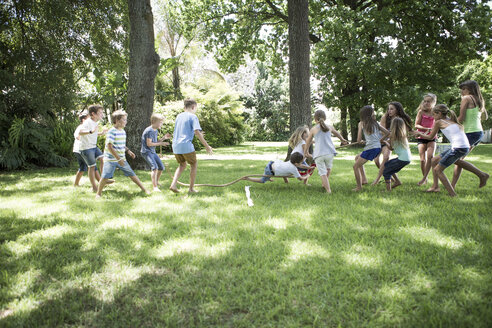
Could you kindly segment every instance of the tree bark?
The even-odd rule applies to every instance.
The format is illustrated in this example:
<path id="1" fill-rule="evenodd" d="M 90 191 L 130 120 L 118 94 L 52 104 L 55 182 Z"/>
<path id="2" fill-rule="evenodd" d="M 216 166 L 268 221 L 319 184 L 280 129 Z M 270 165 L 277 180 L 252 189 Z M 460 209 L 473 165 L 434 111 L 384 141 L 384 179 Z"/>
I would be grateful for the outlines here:
<path id="1" fill-rule="evenodd" d="M 292 132 L 299 126 L 306 125 L 311 126 L 312 118 L 311 119 L 310 88 L 310 53 L 309 24 L 308 13 L 309 15 L 308 0 L 288 0 L 288 15 L 289 53 L 290 113 L 290 131 Z"/>
<path id="2" fill-rule="evenodd" d="M 150 0 L 128 0 L 130 28 L 130 57 L 127 101 L 128 123 L 126 128 L 127 136 L 127 147 L 138 156 L 133 160 L 127 156 L 127 160 L 134 169 L 141 169 L 145 167 L 145 160 L 140 156 L 141 139 L 141 135 L 144 129 L 150 125 L 150 117 L 153 111 L 154 93 L 154 82 L 158 69 L 159 61 L 159 57 L 154 48 L 154 39 L 153 16 Z"/>

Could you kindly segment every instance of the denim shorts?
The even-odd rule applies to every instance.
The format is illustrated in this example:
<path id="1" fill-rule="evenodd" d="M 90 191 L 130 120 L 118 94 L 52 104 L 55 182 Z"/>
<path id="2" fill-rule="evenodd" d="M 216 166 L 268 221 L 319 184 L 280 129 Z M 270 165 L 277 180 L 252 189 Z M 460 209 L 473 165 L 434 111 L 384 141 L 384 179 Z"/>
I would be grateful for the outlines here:
<path id="1" fill-rule="evenodd" d="M 264 176 L 265 175 L 273 176 L 274 174 L 272 167 L 273 161 L 270 161 L 265 168 L 264 172 Z M 264 183 L 271 180 L 268 180 L 271 178 L 267 177 L 261 177 L 261 182 Z"/>
<path id="2" fill-rule="evenodd" d="M 80 153 L 77 153 L 75 152 L 73 153 L 77 160 L 79 167 L 78 171 L 81 172 L 86 172 L 88 169 L 87 165 L 82 157 Z"/>
<path id="3" fill-rule="evenodd" d="M 470 148 L 453 148 L 447 150 L 440 154 L 441 158 L 439 162 L 440 165 L 445 168 L 456 162 L 459 159 L 464 156 L 468 154 Z"/>
<path id="4" fill-rule="evenodd" d="M 397 158 L 395 158 L 386 162 L 384 169 L 383 174 L 385 181 L 391 180 L 391 176 L 396 173 L 398 172 L 404 167 L 409 164 L 410 164 L 410 161 L 403 161 Z"/>
<path id="5" fill-rule="evenodd" d="M 466 133 L 470 146 L 470 147 L 474 147 L 478 145 L 481 141 L 482 137 L 483 137 L 484 133 L 483 131 L 478 131 L 476 132 Z"/>
<path id="6" fill-rule="evenodd" d="M 365 150 L 359 155 L 364 159 L 368 160 L 372 160 L 375 158 L 380 154 L 381 150 L 381 148 L 374 148 L 366 150 Z"/>
<path id="7" fill-rule="evenodd" d="M 327 170 L 332 168 L 333 164 L 333 159 L 335 155 L 336 154 L 327 154 L 315 158 L 316 168 L 317 166 L 319 176 L 327 175 Z"/>
<path id="8" fill-rule="evenodd" d="M 103 169 L 102 173 L 101 178 L 108 179 L 109 179 L 113 178 L 114 172 L 118 167 L 122 172 L 123 172 L 125 176 L 131 177 L 136 175 L 126 160 L 123 166 L 121 165 L 117 162 L 104 161 Z"/>
<path id="9" fill-rule="evenodd" d="M 97 147 L 89 149 L 83 150 L 82 150 L 80 154 L 89 168 L 95 166 L 96 166 L 96 160 L 104 156 L 103 155 L 102 151 Z"/>
<path id="10" fill-rule="evenodd" d="M 162 162 L 158 155 L 156 153 L 152 152 L 148 151 L 150 152 L 142 153 L 141 152 L 142 156 L 150 167 L 152 171 L 156 170 L 164 170 L 164 167 Z"/>

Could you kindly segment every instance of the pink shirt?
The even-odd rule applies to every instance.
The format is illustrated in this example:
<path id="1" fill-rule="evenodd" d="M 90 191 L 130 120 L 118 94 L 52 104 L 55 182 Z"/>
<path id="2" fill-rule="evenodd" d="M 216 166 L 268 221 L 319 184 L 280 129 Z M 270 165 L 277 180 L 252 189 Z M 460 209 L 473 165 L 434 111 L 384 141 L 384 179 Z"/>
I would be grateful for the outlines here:
<path id="1" fill-rule="evenodd" d="M 421 120 L 420 125 L 424 127 L 432 129 L 432 128 L 434 125 L 434 118 L 433 116 L 429 116 L 422 113 L 421 116 Z M 428 132 L 426 130 L 419 129 L 417 130 L 424 133 Z M 418 139 L 422 139 L 422 137 L 417 137 Z"/>

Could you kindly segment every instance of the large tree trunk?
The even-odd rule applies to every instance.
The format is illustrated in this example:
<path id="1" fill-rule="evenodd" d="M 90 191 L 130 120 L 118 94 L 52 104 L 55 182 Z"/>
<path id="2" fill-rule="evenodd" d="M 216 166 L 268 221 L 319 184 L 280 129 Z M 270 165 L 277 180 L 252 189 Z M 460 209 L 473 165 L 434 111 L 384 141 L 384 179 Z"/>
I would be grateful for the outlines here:
<path id="1" fill-rule="evenodd" d="M 141 135 L 144 129 L 150 125 L 150 117 L 153 111 L 154 93 L 154 81 L 157 73 L 159 62 L 159 56 L 155 51 L 154 42 L 153 15 L 150 0 L 128 0 L 130 27 L 130 57 L 127 101 L 128 123 L 126 130 L 127 134 L 127 147 L 133 151 L 137 156 L 133 161 L 128 155 L 127 158 L 132 167 L 141 169 L 145 167 L 145 162 L 140 155 L 141 139 Z"/>
<path id="2" fill-rule="evenodd" d="M 312 119 L 311 116 L 310 93 L 310 48 L 308 12 L 309 14 L 308 0 L 288 0 L 289 50 L 290 108 L 290 131 L 292 132 L 299 126 L 306 125 L 311 126 Z"/>

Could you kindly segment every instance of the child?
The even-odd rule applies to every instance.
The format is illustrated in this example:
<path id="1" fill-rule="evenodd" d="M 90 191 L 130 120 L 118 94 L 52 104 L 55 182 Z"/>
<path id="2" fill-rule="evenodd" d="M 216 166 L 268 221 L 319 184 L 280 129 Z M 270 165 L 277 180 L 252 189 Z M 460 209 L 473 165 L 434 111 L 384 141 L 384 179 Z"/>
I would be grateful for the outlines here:
<path id="1" fill-rule="evenodd" d="M 329 178 L 333 162 L 333 159 L 336 154 L 335 146 L 334 146 L 331 135 L 332 133 L 342 141 L 342 145 L 348 143 L 339 132 L 335 130 L 332 126 L 330 126 L 325 123 L 326 115 L 323 110 L 317 110 L 314 115 L 314 119 L 316 124 L 310 131 L 306 142 L 305 151 L 305 156 L 312 156 L 307 152 L 314 138 L 315 142 L 314 149 L 312 157 L 314 158 L 318 172 L 322 181 L 322 185 L 327 193 L 331 193 L 331 190 L 329 182 Z"/>
<path id="2" fill-rule="evenodd" d="M 301 176 L 307 175 L 308 178 L 312 175 L 315 165 L 309 166 L 305 160 L 304 154 L 309 148 L 305 149 L 306 140 L 310 131 L 306 125 L 297 128 L 288 140 L 289 146 L 292 150 L 291 154 L 297 152 L 303 155 L 303 159 L 301 163 L 295 164 Z M 288 184 L 288 179 L 286 178 L 283 180 Z M 308 179 L 304 180 L 304 184 L 307 184 Z"/>
<path id="3" fill-rule="evenodd" d="M 196 193 L 193 187 L 196 179 L 197 165 L 196 153 L 192 141 L 195 135 L 197 136 L 201 143 L 205 146 L 207 153 L 212 154 L 214 150 L 208 144 L 204 138 L 197 116 L 195 114 L 197 110 L 197 104 L 195 100 L 191 99 L 184 99 L 184 112 L 179 114 L 176 119 L 172 146 L 175 157 L 179 165 L 175 172 L 173 180 L 169 189 L 175 193 L 179 193 L 177 186 L 177 181 L 185 169 L 188 161 L 190 165 L 190 178 L 189 193 Z"/>
<path id="4" fill-rule="evenodd" d="M 388 109 L 381 119 L 380 125 L 389 130 L 393 119 L 397 117 L 403 119 L 406 129 L 406 133 L 410 133 L 412 124 L 410 116 L 406 114 L 401 103 L 397 102 L 389 102 Z M 383 142 L 381 145 L 381 152 L 383 155 L 383 159 L 380 165 L 379 162 L 379 154 L 374 160 L 379 169 L 379 172 L 377 177 L 371 185 L 375 185 L 379 183 L 380 179 L 383 174 L 385 163 L 388 161 L 391 154 L 391 150 L 387 147 L 386 148 L 386 143 Z"/>
<path id="5" fill-rule="evenodd" d="M 103 154 L 97 146 L 97 139 L 98 135 L 106 134 L 107 130 L 98 133 L 98 125 L 103 116 L 103 107 L 99 105 L 91 105 L 88 109 L 90 118 L 84 121 L 79 132 L 80 138 L 80 153 L 88 167 L 88 174 L 92 186 L 93 192 L 97 192 L 96 173 L 96 160 L 100 160 L 100 168 L 104 163 L 103 158 Z"/>
<path id="6" fill-rule="evenodd" d="M 373 107 L 369 106 L 364 106 L 360 111 L 360 121 L 358 127 L 357 143 L 362 143 L 362 135 L 364 135 L 365 143 L 366 144 L 362 153 L 356 156 L 353 168 L 357 186 L 352 191 L 362 191 L 362 184 L 367 184 L 367 180 L 363 166 L 367 161 L 372 160 L 378 156 L 381 151 L 381 142 L 388 137 L 388 131 L 376 121 Z M 385 135 L 382 137 L 381 132 Z"/>
<path id="7" fill-rule="evenodd" d="M 387 191 L 389 191 L 401 185 L 401 181 L 398 179 L 397 172 L 410 163 L 411 155 L 407 138 L 407 131 L 408 127 L 403 119 L 399 117 L 396 117 L 391 120 L 390 131 L 390 141 L 386 148 L 388 148 L 390 153 L 393 149 L 399 158 L 390 159 L 385 165 L 383 173 Z M 394 180 L 394 184 L 391 186 L 391 176 Z"/>
<path id="8" fill-rule="evenodd" d="M 155 146 L 166 146 L 170 143 L 162 141 L 166 139 L 170 139 L 171 135 L 167 133 L 161 140 L 157 141 L 158 130 L 162 127 L 163 119 L 162 115 L 153 113 L 151 116 L 151 126 L 147 127 L 144 131 L 142 135 L 141 142 L 141 153 L 144 158 L 151 169 L 151 178 L 153 186 L 153 191 L 160 192 L 158 185 L 159 179 L 164 169 L 162 162 L 155 150 Z"/>
<path id="9" fill-rule="evenodd" d="M 309 176 L 302 177 L 297 169 L 296 165 L 302 162 L 304 156 L 298 152 L 296 152 L 291 154 L 290 161 L 286 162 L 279 160 L 274 161 L 270 161 L 266 166 L 264 172 L 264 176 L 260 178 L 244 177 L 243 179 L 248 181 L 260 183 L 264 183 L 268 181 L 272 181 L 269 176 L 275 176 L 284 177 L 284 182 L 287 178 L 287 177 L 292 175 L 302 182 L 309 178 Z"/>
<path id="10" fill-rule="evenodd" d="M 483 136 L 483 129 L 481 123 L 481 119 L 485 120 L 489 117 L 485 108 L 485 103 L 477 81 L 469 80 L 460 84 L 459 87 L 461 91 L 462 100 L 460 106 L 460 114 L 457 121 L 464 124 L 464 130 L 470 144 L 470 152 L 479 144 Z M 453 177 L 451 184 L 454 189 L 459 179 L 463 168 L 475 174 L 480 180 L 479 189 L 485 186 L 489 177 L 489 175 L 471 164 L 467 165 L 461 159 L 455 162 Z"/>
<path id="11" fill-rule="evenodd" d="M 434 123 L 434 119 L 432 115 L 432 109 L 435 105 L 437 101 L 437 95 L 428 92 L 424 97 L 418 109 L 415 124 L 415 128 L 422 133 L 428 133 L 432 130 Z M 419 186 L 427 183 L 427 178 L 431 168 L 431 164 L 436 145 L 437 135 L 435 139 L 428 139 L 421 137 L 417 137 L 418 148 L 420 159 L 421 170 L 424 177 L 418 182 Z"/>
<path id="12" fill-rule="evenodd" d="M 74 187 L 78 187 L 79 185 L 80 180 L 83 175 L 87 170 L 87 165 L 83 159 L 80 154 L 80 137 L 79 133 L 82 127 L 83 123 L 88 117 L 88 112 L 85 110 L 79 114 L 80 125 L 76 128 L 74 134 L 73 153 L 77 160 L 79 167 L 78 171 L 76 174 L 74 182 Z"/>
<path id="13" fill-rule="evenodd" d="M 444 185 L 450 196 L 456 196 L 456 192 L 443 171 L 449 166 L 467 154 L 470 149 L 470 145 L 461 125 L 460 125 L 454 112 L 448 109 L 446 105 L 441 104 L 435 106 L 432 111 L 435 122 L 434 126 L 429 135 L 419 131 L 415 132 L 416 135 L 427 139 L 428 140 L 433 140 L 439 129 L 451 143 L 451 148 L 445 151 L 439 155 L 434 157 L 432 161 L 433 179 L 433 186 L 426 191 L 428 192 L 438 192 L 440 191 L 438 183 L 440 181 Z"/>
<path id="14" fill-rule="evenodd" d="M 103 188 L 108 184 L 108 180 L 113 178 L 114 171 L 118 168 L 136 184 L 147 194 L 149 194 L 128 163 L 125 158 L 125 152 L 129 153 L 130 157 L 135 158 L 135 154 L 126 147 L 126 133 L 124 129 L 127 123 L 127 113 L 121 110 L 116 110 L 111 116 L 111 120 L 114 126 L 108 131 L 106 138 L 106 142 L 104 156 L 105 157 L 101 180 L 97 191 L 96 198 L 102 197 L 101 196 Z"/>

